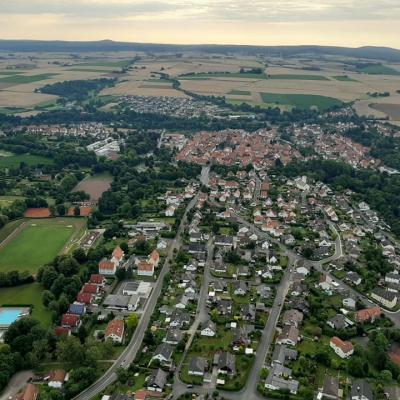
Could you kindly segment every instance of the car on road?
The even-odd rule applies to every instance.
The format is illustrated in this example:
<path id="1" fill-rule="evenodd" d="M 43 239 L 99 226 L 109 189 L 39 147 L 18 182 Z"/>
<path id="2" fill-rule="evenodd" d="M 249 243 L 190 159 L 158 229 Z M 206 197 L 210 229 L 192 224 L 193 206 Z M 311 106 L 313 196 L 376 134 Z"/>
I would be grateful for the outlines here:
<path id="1" fill-rule="evenodd" d="M 188 384 L 186 387 L 189 389 L 193 388 L 194 386 L 192 384 Z"/>

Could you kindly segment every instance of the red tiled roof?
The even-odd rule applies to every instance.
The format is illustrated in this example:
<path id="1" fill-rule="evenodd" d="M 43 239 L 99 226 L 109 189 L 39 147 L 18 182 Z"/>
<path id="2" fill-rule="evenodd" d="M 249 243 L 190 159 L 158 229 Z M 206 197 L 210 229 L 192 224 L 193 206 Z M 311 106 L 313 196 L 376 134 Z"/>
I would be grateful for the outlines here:
<path id="1" fill-rule="evenodd" d="M 101 261 L 99 264 L 99 270 L 109 270 L 111 271 L 115 269 L 115 264 L 110 261 Z"/>
<path id="2" fill-rule="evenodd" d="M 79 317 L 78 315 L 66 313 L 67 314 L 63 314 L 61 322 L 62 327 L 63 326 L 75 327 L 78 325 L 79 321 Z"/>
<path id="3" fill-rule="evenodd" d="M 56 336 L 60 336 L 64 334 L 69 335 L 70 331 L 71 330 L 65 327 L 56 327 L 54 330 Z"/>
<path id="4" fill-rule="evenodd" d="M 344 353 L 348 353 L 349 351 L 353 350 L 353 346 L 351 342 L 347 341 L 343 341 L 339 338 L 335 336 L 336 337 L 332 337 L 330 341 L 332 343 L 336 346 L 340 348 Z"/>
<path id="5" fill-rule="evenodd" d="M 104 281 L 105 277 L 101 274 L 92 274 L 90 278 L 90 282 L 94 284 L 102 284 Z"/>
<path id="6" fill-rule="evenodd" d="M 118 260 L 119 261 L 121 261 L 124 255 L 124 253 L 122 249 L 118 246 L 114 249 L 114 250 L 112 254 L 112 256 Z"/>
<path id="7" fill-rule="evenodd" d="M 98 286 L 94 284 L 87 283 L 83 286 L 82 291 L 84 293 L 89 293 L 94 294 L 98 293 Z"/>
<path id="8" fill-rule="evenodd" d="M 374 307 L 357 311 L 355 315 L 355 320 L 358 322 L 363 322 L 380 317 L 381 313 L 381 311 L 380 307 L 376 306 L 377 307 Z"/>
<path id="9" fill-rule="evenodd" d="M 144 262 L 140 262 L 137 267 L 138 271 L 153 271 L 154 269 L 154 265 L 149 263 Z"/>
<path id="10" fill-rule="evenodd" d="M 94 296 L 90 293 L 87 293 L 79 292 L 77 296 L 77 301 L 80 303 L 86 304 L 90 304 L 92 301 L 92 297 Z"/>
<path id="11" fill-rule="evenodd" d="M 105 332 L 105 338 L 109 337 L 110 335 L 114 335 L 120 337 L 122 337 L 124 332 L 124 321 L 115 319 L 111 321 L 110 321 L 107 326 Z"/>

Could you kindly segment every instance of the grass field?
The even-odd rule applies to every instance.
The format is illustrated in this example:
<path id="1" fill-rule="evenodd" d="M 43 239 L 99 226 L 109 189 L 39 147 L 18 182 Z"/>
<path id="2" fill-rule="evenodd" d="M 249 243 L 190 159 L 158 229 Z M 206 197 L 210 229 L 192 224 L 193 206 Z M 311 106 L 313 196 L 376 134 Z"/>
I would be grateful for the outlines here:
<path id="1" fill-rule="evenodd" d="M 0 168 L 7 168 L 19 166 L 21 162 L 25 162 L 29 166 L 41 165 L 45 165 L 52 164 L 52 160 L 44 157 L 33 155 L 27 154 L 23 155 L 0 156 Z"/>
<path id="2" fill-rule="evenodd" d="M 343 75 L 339 76 L 333 76 L 332 78 L 338 81 L 347 82 L 358 82 L 358 81 L 346 75 Z"/>
<path id="3" fill-rule="evenodd" d="M 298 108 L 304 109 L 308 109 L 315 106 L 321 111 L 322 111 L 334 106 L 338 106 L 342 104 L 340 100 L 330 97 L 317 95 L 299 94 L 289 94 L 267 93 L 260 93 L 262 98 L 265 103 L 274 103 L 280 105 L 280 104 L 291 105 Z"/>
<path id="4" fill-rule="evenodd" d="M 0 271 L 5 272 L 14 270 L 25 271 L 36 273 L 40 266 L 52 261 L 55 256 L 60 253 L 69 242 L 83 227 L 85 222 L 81 219 L 66 218 L 68 219 L 56 218 L 57 219 L 27 220 L 26 225 L 17 235 L 4 245 L 0 252 Z"/>
<path id="5" fill-rule="evenodd" d="M 110 73 L 113 71 L 111 70 L 100 69 L 88 68 L 70 68 L 72 69 L 68 69 L 68 71 L 79 72 L 85 72 L 100 73 L 107 74 L 105 73 Z"/>
<path id="6" fill-rule="evenodd" d="M 329 78 L 326 77 L 322 75 L 309 75 L 305 74 L 301 75 L 291 74 L 277 74 L 273 75 L 268 75 L 268 79 L 272 79 L 293 80 L 312 80 L 329 81 Z"/>
<path id="7" fill-rule="evenodd" d="M 9 222 L 8 224 L 7 224 L 1 229 L 0 230 L 0 243 L 9 236 L 11 232 L 12 232 L 19 226 L 23 223 L 24 223 L 24 219 L 20 219 Z"/>
<path id="8" fill-rule="evenodd" d="M 365 74 L 382 75 L 400 75 L 400 72 L 390 67 L 380 64 L 374 64 L 372 65 L 367 65 L 362 67 L 356 68 L 354 69 L 358 72 L 367 73 Z"/>
<path id="9" fill-rule="evenodd" d="M 42 302 L 42 293 L 43 289 L 39 283 L 35 282 L 30 284 L 15 287 L 5 288 L 1 288 L 0 293 L 0 305 L 29 305 L 33 306 L 32 317 L 40 321 L 44 327 L 49 327 L 51 322 L 51 313 L 44 306 Z"/>
<path id="10" fill-rule="evenodd" d="M 27 76 L 23 75 L 11 75 L 6 77 L 0 78 L 0 82 L 8 83 L 23 84 L 31 83 L 48 79 L 56 75 L 57 74 L 51 73 L 43 73 L 45 74 L 31 75 Z"/>
<path id="11" fill-rule="evenodd" d="M 10 206 L 14 201 L 19 200 L 23 200 L 26 198 L 22 196 L 0 196 L 0 208 L 6 208 Z"/>
<path id="12" fill-rule="evenodd" d="M 76 64 L 76 66 L 81 67 L 85 66 L 102 67 L 117 67 L 121 68 L 129 66 L 131 64 L 131 60 L 122 60 L 120 61 L 97 61 L 87 62 Z"/>

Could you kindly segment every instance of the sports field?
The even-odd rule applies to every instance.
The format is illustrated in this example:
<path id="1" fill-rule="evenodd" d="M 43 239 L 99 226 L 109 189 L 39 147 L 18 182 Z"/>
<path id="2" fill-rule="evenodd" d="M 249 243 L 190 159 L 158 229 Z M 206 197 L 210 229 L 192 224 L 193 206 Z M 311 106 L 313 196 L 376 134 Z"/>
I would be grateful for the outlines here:
<path id="1" fill-rule="evenodd" d="M 36 273 L 40 266 L 52 261 L 55 256 L 73 244 L 73 241 L 80 237 L 85 226 L 85 220 L 81 219 L 67 218 L 54 218 L 56 219 L 30 220 L 26 220 L 24 224 L 19 226 L 0 246 L 0 271 L 4 272 L 14 270 Z"/>

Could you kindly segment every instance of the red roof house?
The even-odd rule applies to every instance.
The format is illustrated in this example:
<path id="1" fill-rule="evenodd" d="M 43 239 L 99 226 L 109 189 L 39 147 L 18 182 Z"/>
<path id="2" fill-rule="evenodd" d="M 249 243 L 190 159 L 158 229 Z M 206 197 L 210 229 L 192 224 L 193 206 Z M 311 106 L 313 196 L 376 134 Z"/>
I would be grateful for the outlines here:
<path id="1" fill-rule="evenodd" d="M 78 327 L 80 323 L 80 319 L 78 315 L 66 313 L 67 314 L 63 314 L 61 322 L 62 327 L 67 327 L 74 328 Z"/>
<path id="2" fill-rule="evenodd" d="M 84 284 L 84 285 L 82 289 L 82 292 L 85 293 L 97 294 L 99 290 L 98 286 L 94 284 L 88 283 Z"/>

